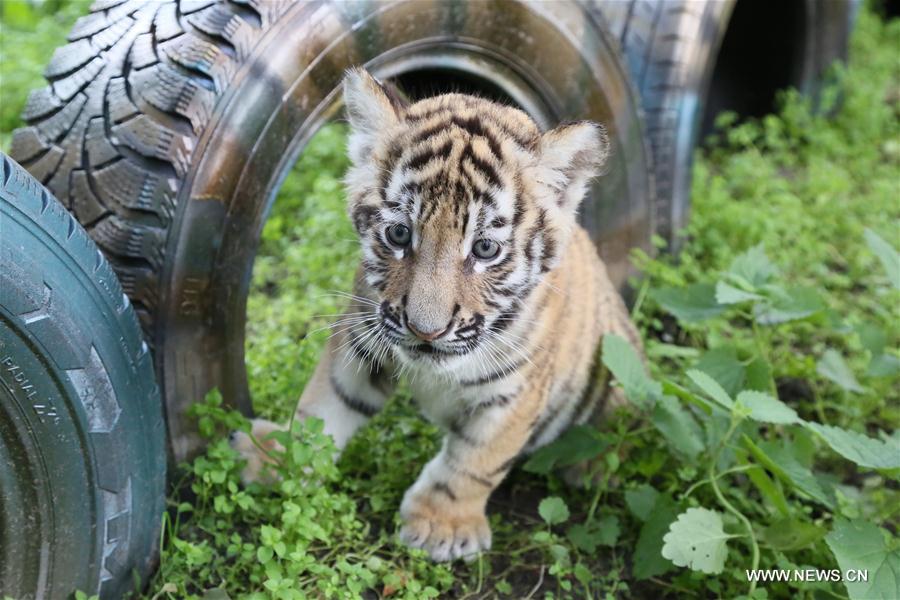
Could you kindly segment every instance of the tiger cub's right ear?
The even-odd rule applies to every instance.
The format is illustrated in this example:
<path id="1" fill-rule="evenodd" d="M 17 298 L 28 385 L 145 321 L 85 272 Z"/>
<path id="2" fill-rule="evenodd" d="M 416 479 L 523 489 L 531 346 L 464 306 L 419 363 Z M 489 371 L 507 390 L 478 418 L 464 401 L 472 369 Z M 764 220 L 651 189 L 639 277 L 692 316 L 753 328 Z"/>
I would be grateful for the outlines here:
<path id="1" fill-rule="evenodd" d="M 347 71 L 343 84 L 343 91 L 346 113 L 351 129 L 350 141 L 348 145 L 350 158 L 354 164 L 360 165 L 370 159 L 372 151 L 379 138 L 384 132 L 400 122 L 403 107 L 400 100 L 363 68 L 356 67 Z"/>

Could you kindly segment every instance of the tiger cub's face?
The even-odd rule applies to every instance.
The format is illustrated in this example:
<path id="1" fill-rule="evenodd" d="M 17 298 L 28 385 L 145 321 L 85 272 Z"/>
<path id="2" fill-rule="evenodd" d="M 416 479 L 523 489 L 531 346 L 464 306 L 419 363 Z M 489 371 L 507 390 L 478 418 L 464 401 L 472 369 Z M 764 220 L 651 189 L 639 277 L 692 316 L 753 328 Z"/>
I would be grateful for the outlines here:
<path id="1" fill-rule="evenodd" d="M 444 95 L 405 105 L 363 70 L 352 70 L 345 79 L 344 96 L 351 129 L 349 152 L 352 164 L 346 178 L 350 215 L 363 245 L 363 280 L 379 303 L 376 338 L 390 346 L 396 358 L 405 363 L 424 363 L 448 369 L 494 344 L 515 321 L 529 295 L 563 255 L 587 184 L 605 160 L 608 145 L 602 127 L 588 122 L 565 125 L 543 134 L 524 112 L 460 93 Z"/>

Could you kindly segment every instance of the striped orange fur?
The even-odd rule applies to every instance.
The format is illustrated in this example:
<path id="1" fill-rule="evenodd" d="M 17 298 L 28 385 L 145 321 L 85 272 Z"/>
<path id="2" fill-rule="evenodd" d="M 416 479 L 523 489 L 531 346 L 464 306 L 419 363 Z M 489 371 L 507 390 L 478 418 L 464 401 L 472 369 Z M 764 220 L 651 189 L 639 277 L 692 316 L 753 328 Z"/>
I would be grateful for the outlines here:
<path id="1" fill-rule="evenodd" d="M 435 560 L 466 558 L 490 546 L 491 534 L 485 514 L 486 501 L 519 456 L 553 440 L 570 425 L 589 420 L 607 390 L 597 389 L 592 371 L 597 347 L 605 333 L 620 334 L 639 348 L 640 342 L 626 310 L 586 232 L 577 223 L 577 211 L 588 184 L 605 161 L 609 146 L 603 128 L 591 122 L 568 123 L 543 134 L 524 112 L 475 97 L 451 93 L 406 105 L 363 70 L 352 70 L 345 79 L 345 99 L 351 130 L 349 149 L 352 165 L 346 177 L 349 214 L 361 241 L 363 254 L 348 315 L 337 323 L 327 351 L 298 403 L 298 415 L 320 417 L 340 448 L 363 423 L 383 406 L 397 377 L 405 374 L 422 413 L 447 431 L 443 445 L 406 494 L 400 508 L 404 523 L 401 538 L 411 546 L 425 548 Z M 233 443 L 248 457 L 247 479 L 259 477 L 264 461 L 248 438 L 239 434 Z M 263 436 L 277 425 L 257 420 L 253 434 Z"/>

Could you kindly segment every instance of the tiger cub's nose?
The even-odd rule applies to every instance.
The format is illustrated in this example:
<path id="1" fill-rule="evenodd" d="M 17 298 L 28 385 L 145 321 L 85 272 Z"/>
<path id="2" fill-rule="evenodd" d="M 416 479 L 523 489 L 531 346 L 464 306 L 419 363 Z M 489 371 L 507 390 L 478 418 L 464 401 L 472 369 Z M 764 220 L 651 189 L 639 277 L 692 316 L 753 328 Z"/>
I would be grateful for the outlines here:
<path id="1" fill-rule="evenodd" d="M 428 342 L 432 342 L 436 340 L 449 332 L 452 327 L 452 321 L 444 328 L 429 332 L 422 331 L 407 320 L 407 327 L 415 336 L 424 341 Z"/>

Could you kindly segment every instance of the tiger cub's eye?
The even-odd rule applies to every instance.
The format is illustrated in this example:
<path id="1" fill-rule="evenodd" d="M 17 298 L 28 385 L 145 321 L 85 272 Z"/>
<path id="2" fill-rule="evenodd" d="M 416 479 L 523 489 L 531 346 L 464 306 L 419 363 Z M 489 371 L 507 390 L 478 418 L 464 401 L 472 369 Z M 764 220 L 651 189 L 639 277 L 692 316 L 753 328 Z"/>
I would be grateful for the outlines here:
<path id="1" fill-rule="evenodd" d="M 387 228 L 386 235 L 390 243 L 398 247 L 403 248 L 410 244 L 411 238 L 411 231 L 406 225 L 398 223 L 392 225 Z"/>
<path id="2" fill-rule="evenodd" d="M 474 243 L 472 251 L 475 257 L 482 260 L 489 260 L 495 258 L 498 254 L 500 250 L 500 244 L 492 240 L 481 238 Z"/>

